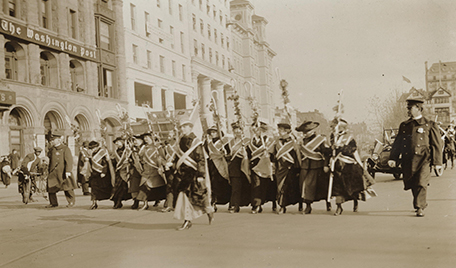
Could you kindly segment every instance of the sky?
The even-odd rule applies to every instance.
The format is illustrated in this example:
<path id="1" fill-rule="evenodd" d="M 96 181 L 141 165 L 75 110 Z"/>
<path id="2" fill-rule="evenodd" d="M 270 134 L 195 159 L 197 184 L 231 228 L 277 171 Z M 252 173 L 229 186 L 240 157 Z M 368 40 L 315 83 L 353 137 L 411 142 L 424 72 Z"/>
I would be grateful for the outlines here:
<path id="1" fill-rule="evenodd" d="M 343 91 L 342 101 L 345 107 L 344 116 L 350 122 L 368 122 L 373 115 L 369 115 L 369 101 L 374 95 L 384 99 L 396 90 L 407 92 L 412 86 L 425 89 L 425 61 L 430 66 L 434 63 L 456 61 L 456 0 L 450 0 L 317 0 L 249 0 L 255 6 L 255 14 L 266 18 L 268 22 L 266 29 L 267 42 L 277 54 L 272 63 L 279 69 L 281 79 L 286 79 L 289 84 L 288 88 L 292 106 L 302 112 L 318 110 L 329 119 L 335 115 L 332 109 L 338 101 L 338 92 Z M 403 76 L 411 80 L 410 84 L 403 80 Z M 283 108 L 283 103 L 278 102 L 278 106 Z M 277 89 L 277 97 L 281 90 Z"/>

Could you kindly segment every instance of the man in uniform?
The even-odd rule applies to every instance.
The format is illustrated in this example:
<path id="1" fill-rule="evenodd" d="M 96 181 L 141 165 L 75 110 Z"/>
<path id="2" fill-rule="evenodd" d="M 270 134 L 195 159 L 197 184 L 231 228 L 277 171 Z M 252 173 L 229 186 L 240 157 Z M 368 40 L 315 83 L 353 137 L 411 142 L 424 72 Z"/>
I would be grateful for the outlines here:
<path id="1" fill-rule="evenodd" d="M 423 210 L 427 207 L 426 195 L 430 177 L 430 166 L 434 165 L 438 169 L 442 169 L 442 141 L 439 133 L 439 129 L 436 123 L 422 116 L 423 104 L 424 100 L 416 99 L 407 99 L 407 106 L 408 114 L 410 118 L 400 124 L 398 134 L 393 145 L 388 163 L 391 167 L 395 167 L 399 162 L 402 164 L 404 190 L 412 189 L 413 201 L 413 205 L 416 210 L 416 216 L 420 217 L 424 216 Z"/>
<path id="2" fill-rule="evenodd" d="M 37 172 L 38 166 L 40 164 L 40 160 L 39 156 L 43 150 L 39 147 L 35 147 L 34 149 L 34 153 L 30 153 L 26 155 L 21 164 L 20 168 L 22 172 L 23 173 L 19 173 L 18 180 L 18 187 L 19 193 L 23 194 L 24 192 L 24 185 L 25 177 L 26 175 L 30 177 L 31 181 L 31 188 L 32 188 L 29 194 L 29 200 L 33 202 L 34 201 L 32 197 L 33 192 L 36 190 L 36 183 L 34 178 L 35 177 L 31 175 L 31 172 Z"/>
<path id="3" fill-rule="evenodd" d="M 75 203 L 75 195 L 73 189 L 77 188 L 76 181 L 74 180 L 71 172 L 73 164 L 73 158 L 70 149 L 62 143 L 62 133 L 55 133 L 50 138 L 53 146 L 49 152 L 49 159 L 50 159 L 48 180 L 47 185 L 47 189 L 49 196 L 50 205 L 46 206 L 48 208 L 58 207 L 58 202 L 56 193 L 62 190 L 64 191 L 68 203 L 67 207 L 72 207 Z"/>

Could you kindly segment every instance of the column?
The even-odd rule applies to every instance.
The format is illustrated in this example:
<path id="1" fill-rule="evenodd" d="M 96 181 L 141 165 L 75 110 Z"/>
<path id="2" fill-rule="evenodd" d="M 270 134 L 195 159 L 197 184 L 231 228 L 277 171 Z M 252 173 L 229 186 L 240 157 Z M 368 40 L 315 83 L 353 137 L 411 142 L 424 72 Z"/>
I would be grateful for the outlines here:
<path id="1" fill-rule="evenodd" d="M 221 125 L 222 131 L 223 129 L 226 134 L 227 119 L 226 106 L 225 99 L 224 84 L 218 82 L 214 84 L 214 89 L 217 93 L 216 94 L 217 98 L 216 100 L 217 104 L 218 112 L 221 118 Z"/>

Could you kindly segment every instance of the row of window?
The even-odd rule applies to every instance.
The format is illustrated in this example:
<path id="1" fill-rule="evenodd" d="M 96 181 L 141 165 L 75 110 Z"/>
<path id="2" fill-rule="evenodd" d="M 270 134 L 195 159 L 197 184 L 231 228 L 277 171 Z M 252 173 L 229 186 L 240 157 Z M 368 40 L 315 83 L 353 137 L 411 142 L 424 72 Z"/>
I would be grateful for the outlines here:
<path id="1" fill-rule="evenodd" d="M 157 97 L 158 92 L 154 93 L 156 89 L 151 86 L 136 82 L 134 83 L 135 95 L 135 106 L 140 106 L 147 105 L 151 108 L 159 108 L 154 106 L 154 95 Z M 173 92 L 173 108 L 177 110 L 186 109 L 186 95 L 175 92 Z M 166 93 L 166 89 L 160 89 L 161 107 L 160 107 L 162 111 L 168 110 L 167 104 L 168 104 Z"/>
<path id="2" fill-rule="evenodd" d="M 5 78 L 17 81 L 28 82 L 27 69 L 27 60 L 25 51 L 19 43 L 10 41 L 6 43 L 4 47 L 5 51 Z M 40 84 L 48 87 L 59 88 L 59 75 L 58 60 L 51 51 L 43 50 L 40 54 Z M 114 86 L 115 73 L 113 68 L 111 68 L 99 65 L 98 76 L 99 80 L 98 91 L 98 96 L 103 97 L 117 98 L 118 97 L 115 91 Z M 85 74 L 84 65 L 78 60 L 72 58 L 69 62 L 70 78 L 70 90 L 77 92 L 87 92 L 87 89 L 85 85 Z"/>
<path id="3" fill-rule="evenodd" d="M 231 65 L 230 58 L 226 57 L 222 54 L 220 58 L 219 53 L 217 50 L 214 55 L 211 47 L 208 48 L 208 56 L 206 59 L 206 48 L 204 43 L 201 43 L 201 47 L 200 48 L 198 42 L 195 38 L 194 40 L 194 56 L 198 56 L 201 55 L 202 60 L 208 60 L 209 62 L 214 64 L 225 69 L 230 70 L 232 66 Z"/>
<path id="4" fill-rule="evenodd" d="M 206 11 L 209 15 L 211 9 L 210 0 L 206 0 L 206 4 L 204 6 L 203 1 L 204 0 L 199 0 L 199 8 L 202 12 L 203 10 L 203 8 L 206 7 Z M 219 0 L 220 3 L 222 3 L 222 1 L 224 1 L 224 5 L 227 7 L 229 3 L 230 2 L 226 0 Z M 195 1 L 197 0 L 192 0 L 192 4 L 195 6 L 196 5 Z M 216 13 L 214 13 L 214 20 L 216 17 Z M 212 7 L 214 7 L 213 10 L 215 10 L 215 5 Z M 156 0 L 158 1 L 160 0 Z"/>
<path id="5" fill-rule="evenodd" d="M 132 47 L 132 59 L 135 64 L 141 64 L 140 60 L 139 50 L 137 45 L 133 44 Z M 145 67 L 148 69 L 152 69 L 153 67 L 152 51 L 148 50 L 146 50 L 146 62 Z M 160 72 L 163 73 L 167 73 L 167 70 L 166 65 L 167 67 L 165 56 L 159 55 Z M 177 66 L 176 61 L 172 60 L 171 63 L 171 72 L 172 76 L 177 77 Z M 182 63 L 181 68 L 181 77 L 183 81 L 186 81 L 186 65 Z"/>
<path id="6" fill-rule="evenodd" d="M 206 27 L 207 31 L 207 39 L 212 40 L 217 44 L 219 43 L 219 39 L 217 30 L 214 26 L 212 30 L 210 23 L 209 25 L 208 23 Z M 223 33 L 220 33 L 220 44 L 224 49 L 225 47 L 225 42 L 226 44 L 226 49 L 230 50 L 230 41 L 228 36 L 224 37 Z M 205 36 L 205 25 L 203 19 L 200 19 L 200 32 L 202 36 Z M 193 30 L 197 32 L 197 19 L 195 14 L 192 14 L 192 20 Z"/>
<path id="7" fill-rule="evenodd" d="M 38 13 L 39 23 L 41 27 L 51 30 L 54 30 L 51 22 L 52 22 L 53 13 L 52 8 L 52 4 L 50 0 L 39 0 Z M 25 5 L 24 7 L 25 2 L 20 0 L 5 0 L 3 3 L 4 7 L 3 9 L 9 16 L 21 19 L 21 11 L 26 9 Z M 77 40 L 78 36 L 78 22 L 77 11 L 70 9 L 68 9 L 67 19 L 68 21 L 68 36 Z"/>

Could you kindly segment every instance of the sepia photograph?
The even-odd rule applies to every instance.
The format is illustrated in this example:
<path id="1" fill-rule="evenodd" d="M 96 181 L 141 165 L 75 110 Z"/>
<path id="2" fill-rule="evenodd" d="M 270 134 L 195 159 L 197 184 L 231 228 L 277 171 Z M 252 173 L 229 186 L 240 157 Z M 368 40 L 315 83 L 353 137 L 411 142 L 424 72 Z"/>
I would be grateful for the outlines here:
<path id="1" fill-rule="evenodd" d="M 46 267 L 157 268 L 307 267 L 312 268 L 452 268 L 456 262 L 456 58 L 456 1 L 450 0 L 0 0 L 0 12 L 0 160 L 0 268 Z"/>

